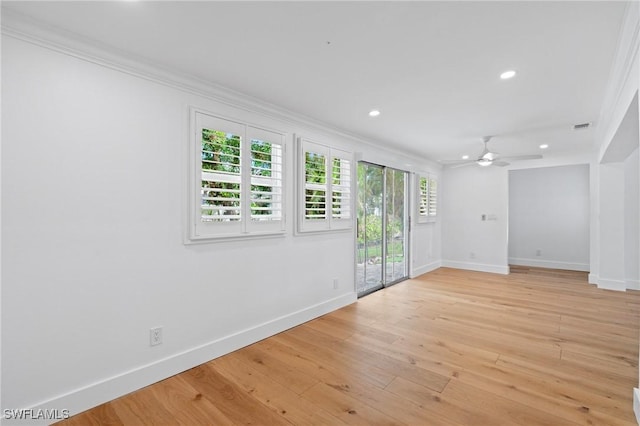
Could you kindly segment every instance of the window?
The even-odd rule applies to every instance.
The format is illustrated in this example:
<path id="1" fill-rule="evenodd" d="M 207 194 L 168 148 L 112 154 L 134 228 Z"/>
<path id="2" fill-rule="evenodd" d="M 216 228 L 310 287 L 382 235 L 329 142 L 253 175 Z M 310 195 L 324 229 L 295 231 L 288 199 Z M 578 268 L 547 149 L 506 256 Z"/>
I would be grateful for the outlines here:
<path id="1" fill-rule="evenodd" d="M 434 221 L 437 214 L 437 205 L 438 183 L 436 178 L 431 176 L 422 176 L 418 175 L 418 222 L 425 222 Z"/>
<path id="2" fill-rule="evenodd" d="M 244 123 L 235 122 L 194 110 L 193 115 L 193 129 L 192 154 L 190 230 L 189 237 L 190 241 L 279 233 L 284 232 L 284 201 L 283 184 L 284 134 Z"/>
<path id="3" fill-rule="evenodd" d="M 299 182 L 301 182 L 299 196 L 299 215 L 298 232 L 324 231 L 350 228 L 352 224 L 351 176 L 352 164 L 351 153 L 312 142 L 300 137 L 299 142 L 300 152 L 299 159 L 300 167 Z"/>

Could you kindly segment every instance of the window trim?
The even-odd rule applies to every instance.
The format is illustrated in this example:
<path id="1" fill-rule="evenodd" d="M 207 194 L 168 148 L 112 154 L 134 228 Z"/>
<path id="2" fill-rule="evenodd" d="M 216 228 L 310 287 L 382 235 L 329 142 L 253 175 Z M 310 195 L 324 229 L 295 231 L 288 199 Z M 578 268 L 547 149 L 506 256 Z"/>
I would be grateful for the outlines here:
<path id="1" fill-rule="evenodd" d="M 354 216 L 354 157 L 352 152 L 330 146 L 326 144 L 317 142 L 305 137 L 297 137 L 297 195 L 297 220 L 296 233 L 300 234 L 333 232 L 349 230 L 353 228 Z M 306 191 L 307 187 L 306 176 L 306 152 L 313 152 L 325 156 L 325 184 L 323 184 L 325 194 L 324 219 L 306 219 Z M 333 166 L 335 158 L 348 161 L 348 177 L 349 181 L 347 185 L 335 185 L 342 189 L 341 193 L 345 193 L 344 189 L 347 188 L 346 194 L 348 199 L 348 217 L 334 217 L 333 204 L 334 185 L 333 180 Z"/>
<path id="2" fill-rule="evenodd" d="M 281 236 L 286 233 L 286 159 L 287 133 L 247 121 L 230 118 L 204 110 L 191 107 L 190 111 L 189 142 L 189 154 L 188 203 L 185 244 L 189 244 Z M 237 221 L 204 223 L 201 219 L 202 161 L 202 129 L 210 127 L 219 130 L 228 131 L 241 136 L 240 153 L 240 172 L 241 218 Z M 280 207 L 281 215 L 279 219 L 268 221 L 259 221 L 251 220 L 252 171 L 251 140 L 256 139 L 261 140 L 260 135 L 274 135 L 278 140 L 268 141 L 281 147 L 280 178 L 280 188 L 281 198 Z"/>

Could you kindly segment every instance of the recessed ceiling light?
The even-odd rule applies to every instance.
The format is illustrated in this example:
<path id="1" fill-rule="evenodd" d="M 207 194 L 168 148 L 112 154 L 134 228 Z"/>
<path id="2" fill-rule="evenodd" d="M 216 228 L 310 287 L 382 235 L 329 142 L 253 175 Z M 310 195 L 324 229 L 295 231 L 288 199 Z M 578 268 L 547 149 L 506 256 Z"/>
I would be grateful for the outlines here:
<path id="1" fill-rule="evenodd" d="M 547 144 L 542 144 L 538 147 L 541 149 L 545 149 L 549 148 L 549 145 Z"/>
<path id="2" fill-rule="evenodd" d="M 512 78 L 516 75 L 516 71 L 512 70 L 510 70 L 503 72 L 500 76 L 500 78 L 504 80 Z"/>
<path id="3" fill-rule="evenodd" d="M 469 155 L 464 155 L 461 157 L 464 161 L 465 160 L 469 159 Z"/>
<path id="4" fill-rule="evenodd" d="M 372 110 L 369 112 L 369 116 L 374 117 L 376 117 L 380 115 L 380 111 L 378 110 Z"/>

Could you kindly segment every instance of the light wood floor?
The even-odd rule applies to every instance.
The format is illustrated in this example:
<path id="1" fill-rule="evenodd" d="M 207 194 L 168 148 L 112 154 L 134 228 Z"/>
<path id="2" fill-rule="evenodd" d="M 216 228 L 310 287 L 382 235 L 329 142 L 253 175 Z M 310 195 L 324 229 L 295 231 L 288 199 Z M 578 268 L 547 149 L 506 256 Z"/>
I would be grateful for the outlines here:
<path id="1" fill-rule="evenodd" d="M 638 387 L 638 367 L 640 292 L 616 292 L 599 290 L 588 284 L 585 273 L 516 268 L 507 276 L 443 268 L 360 299 L 357 303 L 66 420 L 64 425 L 259 424 L 273 425 L 308 424 L 510 425 L 636 425 L 632 407 L 633 387 Z"/>

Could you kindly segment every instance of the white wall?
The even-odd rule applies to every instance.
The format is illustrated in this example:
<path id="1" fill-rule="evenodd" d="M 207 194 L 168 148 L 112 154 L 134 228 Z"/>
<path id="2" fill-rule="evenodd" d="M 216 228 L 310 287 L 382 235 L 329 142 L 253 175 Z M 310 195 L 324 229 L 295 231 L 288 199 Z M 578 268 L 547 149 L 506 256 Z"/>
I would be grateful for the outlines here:
<path id="1" fill-rule="evenodd" d="M 584 271 L 589 271 L 589 209 L 589 165 L 572 165 L 521 170 L 510 170 L 509 175 L 509 264 Z"/>
<path id="2" fill-rule="evenodd" d="M 627 289 L 631 289 L 640 290 L 640 171 L 640 160 L 639 149 L 636 149 L 627 159 L 624 163 L 624 231 L 625 281 Z"/>
<path id="3" fill-rule="evenodd" d="M 640 221 L 638 205 L 639 192 L 638 175 L 638 155 L 639 137 L 638 96 L 636 91 L 612 138 L 606 145 L 606 149 L 600 150 L 601 158 L 593 177 L 597 177 L 598 185 L 595 189 L 598 202 L 596 209 L 598 220 L 592 228 L 597 233 L 598 243 L 597 264 L 590 276 L 590 280 L 602 288 L 620 290 L 640 288 L 638 277 L 639 252 L 638 248 Z"/>
<path id="4" fill-rule="evenodd" d="M 442 215 L 439 215 L 435 222 L 425 223 L 418 223 L 414 222 L 412 225 L 412 244 L 411 269 L 410 277 L 412 278 L 436 269 L 441 266 L 442 253 L 441 250 L 441 227 Z"/>
<path id="5" fill-rule="evenodd" d="M 625 257 L 624 248 L 625 233 L 624 224 L 624 168 L 622 163 L 600 164 L 600 210 L 599 214 L 600 230 L 600 258 L 598 287 L 616 290 L 622 290 L 626 289 L 624 274 L 625 269 L 624 262 Z"/>
<path id="6" fill-rule="evenodd" d="M 504 168 L 492 167 L 482 168 L 474 165 L 467 167 L 445 169 L 443 173 L 442 198 L 443 223 L 442 228 L 442 244 L 443 266 L 507 274 L 508 270 L 507 242 L 508 230 L 508 195 L 507 172 Z M 486 220 L 482 221 L 482 215 L 486 215 Z"/>
<path id="7" fill-rule="evenodd" d="M 2 233 L 2 404 L 3 408 L 66 408 L 75 413 L 161 379 L 306 320 L 354 301 L 354 236 L 352 231 L 325 235 L 293 236 L 293 167 L 287 173 L 287 236 L 258 240 L 197 245 L 183 245 L 187 182 L 188 106 L 193 105 L 220 114 L 288 131 L 291 145 L 294 132 L 356 151 L 376 152 L 360 141 L 302 124 L 274 113 L 269 117 L 154 81 L 5 36 L 2 41 L 2 200 L 3 210 Z M 438 256 L 439 223 L 416 231 L 414 247 L 421 251 L 432 246 L 432 256 Z M 149 347 L 149 328 L 164 326 L 164 344 Z M 416 252 L 417 269 L 429 262 L 428 253 Z M 293 146 L 289 146 L 286 160 L 293 166 Z M 410 159 L 421 170 L 432 166 Z M 333 290 L 333 278 L 339 279 L 339 289 Z"/>

